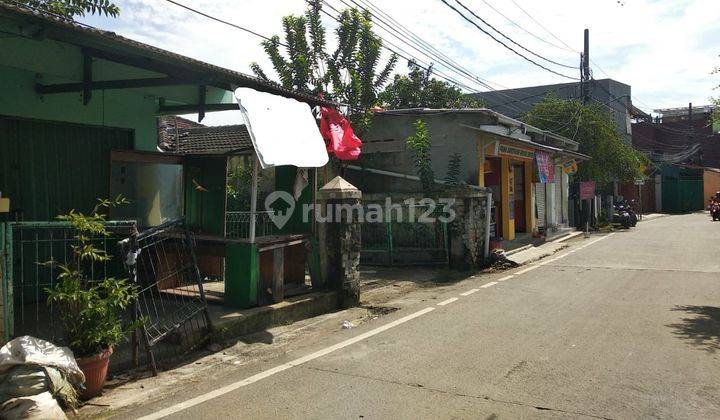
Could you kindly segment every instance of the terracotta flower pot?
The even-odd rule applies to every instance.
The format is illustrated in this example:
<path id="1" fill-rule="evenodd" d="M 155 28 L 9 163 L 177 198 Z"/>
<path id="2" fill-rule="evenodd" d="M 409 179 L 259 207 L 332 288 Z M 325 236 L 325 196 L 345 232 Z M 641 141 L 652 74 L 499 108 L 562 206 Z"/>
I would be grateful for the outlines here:
<path id="1" fill-rule="evenodd" d="M 85 388 L 80 394 L 81 398 L 86 400 L 95 397 L 101 393 L 106 379 L 109 363 L 109 359 L 113 352 L 113 348 L 109 348 L 97 355 L 76 359 L 77 363 L 80 369 L 85 375 Z"/>

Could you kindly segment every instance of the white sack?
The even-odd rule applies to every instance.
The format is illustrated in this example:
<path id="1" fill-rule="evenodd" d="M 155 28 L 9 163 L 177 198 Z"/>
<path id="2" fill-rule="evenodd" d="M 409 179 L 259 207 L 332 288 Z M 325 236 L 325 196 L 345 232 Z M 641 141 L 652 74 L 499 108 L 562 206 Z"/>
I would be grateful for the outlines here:
<path id="1" fill-rule="evenodd" d="M 324 141 L 308 104 L 292 99 L 258 91 L 248 88 L 239 88 L 234 91 L 240 108 L 262 168 L 284 165 L 293 165 L 299 167 L 323 167 L 329 159 Z"/>
<path id="2" fill-rule="evenodd" d="M 85 379 L 75 360 L 73 353 L 69 348 L 56 346 L 50 342 L 30 336 L 23 336 L 14 339 L 4 345 L 0 350 L 0 373 L 3 373 L 15 366 L 22 365 L 34 365 L 44 367 L 53 367 L 64 373 L 70 381 L 78 384 L 84 383 Z"/>
<path id="3" fill-rule="evenodd" d="M 0 406 L 0 417 L 6 419 L 32 419 L 45 420 L 49 419 L 58 420 L 62 420 L 67 419 L 67 417 L 50 392 L 44 392 L 36 395 L 16 398 L 3 402 Z"/>

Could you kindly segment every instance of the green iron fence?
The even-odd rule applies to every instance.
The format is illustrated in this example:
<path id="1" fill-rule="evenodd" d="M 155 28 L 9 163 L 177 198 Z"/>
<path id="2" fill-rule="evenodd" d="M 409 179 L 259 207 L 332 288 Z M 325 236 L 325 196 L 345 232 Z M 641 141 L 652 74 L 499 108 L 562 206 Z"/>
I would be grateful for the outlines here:
<path id="1" fill-rule="evenodd" d="M 229 211 L 225 213 L 226 226 L 225 228 L 226 232 L 225 237 L 233 239 L 245 239 L 249 238 L 251 215 L 251 211 Z M 276 234 L 280 231 L 272 221 L 270 211 L 256 211 L 256 237 L 272 235 Z"/>
<path id="2" fill-rule="evenodd" d="M 46 304 L 47 295 L 46 290 L 56 285 L 58 272 L 57 263 L 66 263 L 72 256 L 72 245 L 77 244 L 72 228 L 68 222 L 12 222 L 0 223 L 0 278 L 2 279 L 4 327 L 5 340 L 22 335 L 30 335 L 58 342 L 62 342 L 62 337 L 57 337 L 58 321 L 53 307 Z M 134 229 L 135 221 L 108 221 L 107 226 L 110 236 L 93 238 L 95 245 L 112 257 L 110 261 L 88 265 L 85 269 L 91 279 L 100 279 L 106 277 L 127 278 L 127 274 L 118 246 L 118 241 L 128 236 Z M 56 264 L 45 264 L 53 260 Z"/>
<path id="3" fill-rule="evenodd" d="M 411 205 L 403 204 L 401 209 L 393 211 L 386 211 L 384 222 L 371 222 L 365 221 L 361 226 L 362 241 L 361 250 L 361 263 L 372 265 L 447 265 L 449 260 L 448 237 L 448 228 L 447 224 L 436 219 L 432 221 L 419 221 L 418 217 L 428 208 L 423 205 Z M 369 203 L 365 203 L 365 212 Z"/>

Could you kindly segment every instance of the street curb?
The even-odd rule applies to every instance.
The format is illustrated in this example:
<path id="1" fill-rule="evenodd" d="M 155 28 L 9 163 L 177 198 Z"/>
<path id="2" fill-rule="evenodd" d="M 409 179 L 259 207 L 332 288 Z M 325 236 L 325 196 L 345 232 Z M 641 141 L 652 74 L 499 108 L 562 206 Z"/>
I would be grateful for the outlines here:
<path id="1" fill-rule="evenodd" d="M 247 311 L 238 312 L 231 314 L 226 314 L 220 319 L 213 319 L 213 341 L 222 341 L 265 330 L 276 326 L 283 325 L 335 311 L 339 309 L 337 291 L 317 292 L 292 298 L 276 304 L 254 308 Z"/>
<path id="2" fill-rule="evenodd" d="M 566 235 L 565 235 L 550 242 L 551 243 L 561 243 L 569 240 L 578 236 L 582 235 L 584 232 L 580 231 L 575 231 L 577 232 L 571 232 Z"/>

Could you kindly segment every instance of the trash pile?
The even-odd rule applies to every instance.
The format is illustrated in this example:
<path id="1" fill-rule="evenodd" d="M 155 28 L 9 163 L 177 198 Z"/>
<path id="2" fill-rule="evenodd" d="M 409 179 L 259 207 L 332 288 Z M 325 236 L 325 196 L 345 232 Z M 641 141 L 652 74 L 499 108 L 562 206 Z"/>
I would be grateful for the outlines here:
<path id="1" fill-rule="evenodd" d="M 515 261 L 509 260 L 505 254 L 504 250 L 500 249 L 495 249 L 490 253 L 489 260 L 490 267 L 495 270 L 499 271 L 514 268 L 519 266 Z"/>
<path id="2" fill-rule="evenodd" d="M 72 409 L 78 406 L 78 395 L 76 389 L 81 388 L 86 378 L 79 368 L 71 351 L 65 347 L 59 347 L 47 341 L 29 336 L 24 336 L 13 339 L 0 349 L 0 418 L 53 419 L 65 419 L 66 417 L 61 406 Z"/>

